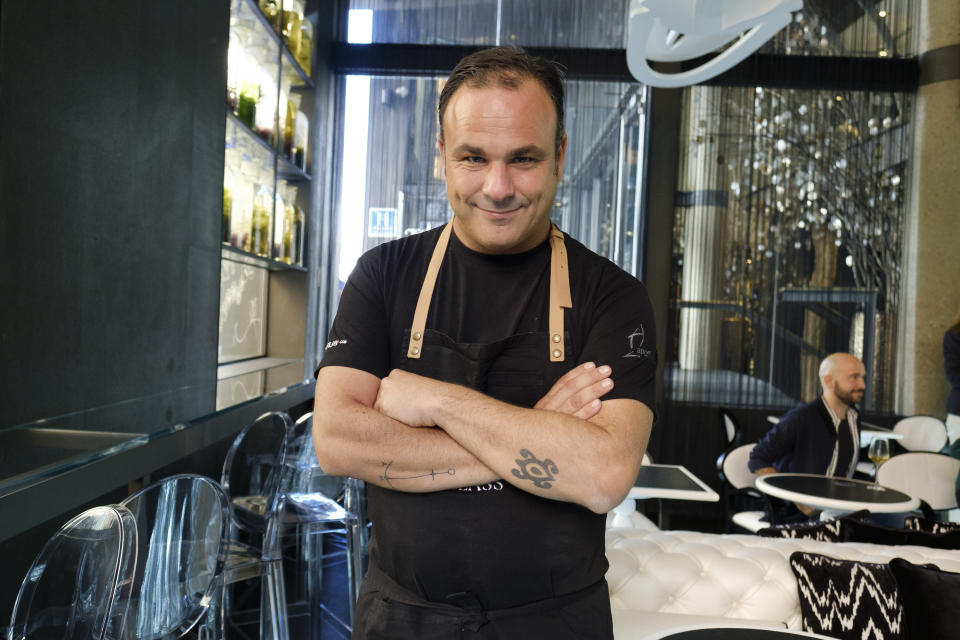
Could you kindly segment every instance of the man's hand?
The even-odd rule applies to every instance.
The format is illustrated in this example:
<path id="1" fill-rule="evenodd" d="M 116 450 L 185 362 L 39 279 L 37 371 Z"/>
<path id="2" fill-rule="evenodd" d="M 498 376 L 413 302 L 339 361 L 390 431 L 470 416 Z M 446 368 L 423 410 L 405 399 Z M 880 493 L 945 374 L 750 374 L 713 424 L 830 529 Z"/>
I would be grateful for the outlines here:
<path id="1" fill-rule="evenodd" d="M 394 368 L 380 383 L 374 409 L 391 418 L 412 427 L 430 427 L 437 426 L 429 414 L 429 402 L 436 395 L 432 388 L 441 383 L 426 377 Z"/>
<path id="2" fill-rule="evenodd" d="M 763 467 L 758 469 L 754 472 L 756 476 L 761 476 L 774 474 L 778 473 L 775 467 L 770 466 L 768 467 Z"/>
<path id="3" fill-rule="evenodd" d="M 613 388 L 613 381 L 610 377 L 611 367 L 604 365 L 597 368 L 591 361 L 580 365 L 569 371 L 558 380 L 543 398 L 534 405 L 534 409 L 550 410 L 568 414 L 587 421 L 601 410 L 600 398 Z"/>

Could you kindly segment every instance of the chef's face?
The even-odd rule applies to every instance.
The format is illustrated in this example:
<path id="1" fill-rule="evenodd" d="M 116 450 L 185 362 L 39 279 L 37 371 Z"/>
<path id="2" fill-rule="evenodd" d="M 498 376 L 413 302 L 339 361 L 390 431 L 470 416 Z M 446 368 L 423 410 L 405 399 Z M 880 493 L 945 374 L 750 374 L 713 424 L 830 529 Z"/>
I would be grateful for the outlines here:
<path id="1" fill-rule="evenodd" d="M 443 117 L 443 136 L 440 142 L 449 201 L 454 212 L 453 228 L 458 238 L 469 248 L 482 253 L 497 254 L 519 253 L 535 247 L 547 239 L 551 226 L 549 215 L 562 174 L 566 143 L 565 136 L 558 148 L 556 143 L 557 119 L 555 108 L 545 89 L 535 79 L 525 79 L 515 89 L 492 85 L 481 87 L 461 86 L 451 97 Z"/>

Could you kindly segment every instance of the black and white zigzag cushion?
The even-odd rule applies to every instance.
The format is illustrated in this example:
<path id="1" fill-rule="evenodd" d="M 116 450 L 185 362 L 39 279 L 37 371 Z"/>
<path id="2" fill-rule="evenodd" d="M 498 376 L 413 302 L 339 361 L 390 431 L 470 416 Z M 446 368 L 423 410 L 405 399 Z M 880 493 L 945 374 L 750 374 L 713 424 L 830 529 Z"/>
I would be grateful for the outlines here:
<path id="1" fill-rule="evenodd" d="M 915 516 L 907 516 L 904 521 L 904 527 L 909 530 L 918 531 L 922 531 L 937 534 L 952 532 L 960 530 L 960 523 L 952 522 L 942 522 L 930 520 Z"/>
<path id="2" fill-rule="evenodd" d="M 790 558 L 791 567 L 798 580 L 798 590 L 804 630 L 846 640 L 902 640 L 906 638 L 903 630 L 903 608 L 896 581 L 887 565 L 840 560 L 817 554 L 795 551 Z"/>
<path id="3" fill-rule="evenodd" d="M 837 519 L 820 522 L 784 525 L 776 525 L 758 530 L 757 535 L 764 537 L 795 538 L 803 538 L 826 542 L 840 542 L 843 538 L 842 521 Z"/>
<path id="4" fill-rule="evenodd" d="M 866 509 L 845 515 L 841 518 L 829 520 L 778 525 L 758 530 L 757 535 L 764 537 L 802 538 L 828 542 L 838 542 L 845 541 L 845 523 L 851 520 L 863 520 L 870 514 Z"/>

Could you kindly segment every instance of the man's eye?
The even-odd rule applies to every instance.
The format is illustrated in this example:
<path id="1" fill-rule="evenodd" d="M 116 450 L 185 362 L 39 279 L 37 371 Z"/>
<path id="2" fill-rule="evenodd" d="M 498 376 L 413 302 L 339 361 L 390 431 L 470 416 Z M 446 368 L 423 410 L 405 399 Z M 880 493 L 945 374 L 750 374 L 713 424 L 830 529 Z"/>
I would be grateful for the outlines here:
<path id="1" fill-rule="evenodd" d="M 523 164 L 535 162 L 534 158 L 527 156 L 519 156 L 513 159 L 515 163 Z"/>
<path id="2" fill-rule="evenodd" d="M 463 162 L 472 163 L 480 163 L 484 162 L 484 158 L 477 156 L 467 156 L 463 158 Z"/>

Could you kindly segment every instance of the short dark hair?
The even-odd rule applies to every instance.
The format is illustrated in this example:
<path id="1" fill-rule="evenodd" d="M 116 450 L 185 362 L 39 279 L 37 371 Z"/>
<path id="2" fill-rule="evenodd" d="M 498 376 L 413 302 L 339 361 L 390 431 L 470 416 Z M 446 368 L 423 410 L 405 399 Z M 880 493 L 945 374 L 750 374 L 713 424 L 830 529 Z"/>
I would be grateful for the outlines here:
<path id="1" fill-rule="evenodd" d="M 557 118 L 556 149 L 559 154 L 564 134 L 564 90 L 562 73 L 557 64 L 540 57 L 532 56 L 521 48 L 513 46 L 504 46 L 484 49 L 465 56 L 452 71 L 440 95 L 438 107 L 438 121 L 441 141 L 443 137 L 443 116 L 448 103 L 454 93 L 464 84 L 473 88 L 482 88 L 493 84 L 512 89 L 517 88 L 524 79 L 530 78 L 536 81 L 544 88 L 554 105 Z"/>

